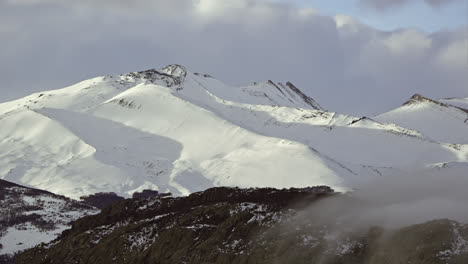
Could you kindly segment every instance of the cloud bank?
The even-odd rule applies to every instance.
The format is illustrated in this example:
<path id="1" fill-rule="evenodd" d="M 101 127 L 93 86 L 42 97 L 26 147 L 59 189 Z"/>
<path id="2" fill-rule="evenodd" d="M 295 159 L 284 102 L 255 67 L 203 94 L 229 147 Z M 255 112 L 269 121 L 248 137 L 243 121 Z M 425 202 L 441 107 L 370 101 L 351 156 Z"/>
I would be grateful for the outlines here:
<path id="1" fill-rule="evenodd" d="M 454 163 L 439 169 L 427 169 L 411 170 L 407 172 L 395 173 L 371 180 L 363 184 L 352 193 L 330 199 L 325 199 L 306 210 L 300 219 L 310 219 L 310 215 L 318 211 L 322 214 L 316 217 L 325 223 L 335 223 L 340 226 L 365 230 L 371 226 L 375 225 L 387 228 L 401 228 L 409 225 L 418 224 L 437 219 L 449 219 L 465 223 L 468 223 L 468 215 L 466 201 L 468 194 L 463 187 L 468 183 L 466 175 L 467 165 Z"/>
<path id="2" fill-rule="evenodd" d="M 351 17 L 342 15 L 331 17 L 325 16 L 310 8 L 297 8 L 282 1 L 254 0 L 161 0 L 113 1 L 8 0 L 0 3 L 0 38 L 5 41 L 0 41 L 0 102 L 37 91 L 59 88 L 97 75 L 112 74 L 162 67 L 174 63 L 185 65 L 193 71 L 208 73 L 229 84 L 242 85 L 264 80 L 291 81 L 329 110 L 360 115 L 372 115 L 396 107 L 416 92 L 431 97 L 468 97 L 467 57 L 466 32 L 464 28 L 430 34 L 414 29 L 403 29 L 391 32 L 384 32 L 363 24 Z"/>
<path id="3" fill-rule="evenodd" d="M 371 7 L 377 10 L 383 11 L 388 9 L 402 6 L 406 4 L 414 3 L 419 2 L 423 2 L 428 5 L 429 5 L 434 8 L 440 8 L 453 3 L 456 2 L 463 2 L 463 0 L 359 0 L 360 4 Z"/>

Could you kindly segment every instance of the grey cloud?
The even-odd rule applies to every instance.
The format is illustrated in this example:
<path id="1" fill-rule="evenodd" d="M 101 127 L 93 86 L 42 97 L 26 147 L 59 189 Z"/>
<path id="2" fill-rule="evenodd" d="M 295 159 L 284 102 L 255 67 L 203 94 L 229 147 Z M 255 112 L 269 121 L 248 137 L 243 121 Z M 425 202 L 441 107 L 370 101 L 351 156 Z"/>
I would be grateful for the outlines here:
<path id="1" fill-rule="evenodd" d="M 0 30 L 0 44 L 0 101 L 5 101 L 39 91 L 60 88 L 97 75 L 112 74 L 162 67 L 172 63 L 183 64 L 193 71 L 208 73 L 229 84 L 242 85 L 269 79 L 280 81 L 290 80 L 329 110 L 350 113 L 356 115 L 370 115 L 387 110 L 400 104 L 416 92 L 432 97 L 468 97 L 464 45 L 464 29 L 436 33 L 430 35 L 414 30 L 404 30 L 393 32 L 382 32 L 351 19 L 337 18 L 338 26 L 334 18 L 319 15 L 310 10 L 300 10 L 284 4 L 265 1 L 239 0 L 232 6 L 225 1 L 219 7 L 217 0 L 206 0 L 204 9 L 200 10 L 190 2 L 179 0 L 167 5 L 168 1 L 149 1 L 139 0 L 140 6 L 128 9 L 121 5 L 111 9 L 105 0 L 96 5 L 84 0 L 81 5 L 49 0 L 47 4 L 33 3 L 27 4 L 0 4 L 0 20 L 7 19 L 15 30 Z"/>
<path id="2" fill-rule="evenodd" d="M 313 247 L 318 245 L 323 255 L 315 259 L 317 263 L 335 263 L 327 253 L 343 249 L 342 245 L 352 245 L 351 241 L 359 241 L 360 236 L 375 242 L 374 238 L 378 238 L 377 243 L 372 243 L 371 251 L 388 250 L 388 242 L 392 243 L 392 237 L 396 232 L 407 231 L 398 229 L 435 220 L 448 219 L 464 224 L 468 222 L 467 204 L 468 194 L 465 187 L 468 182 L 466 175 L 467 165 L 462 163 L 451 163 L 439 168 L 409 169 L 402 171 L 395 170 L 384 172 L 384 176 L 363 181 L 354 191 L 329 197 L 316 201 L 269 230 L 267 234 L 261 234 L 262 238 L 282 234 L 282 236 L 301 234 L 305 237 L 315 238 Z M 282 260 L 290 259 L 294 257 L 295 252 L 290 254 L 282 251 L 278 253 Z"/>
<path id="3" fill-rule="evenodd" d="M 462 2 L 462 0 L 359 0 L 360 3 L 365 6 L 368 6 L 375 9 L 380 10 L 385 10 L 405 5 L 406 4 L 414 2 L 422 2 L 422 1 L 431 6 L 435 8 L 439 8 L 443 6 L 448 5 L 455 2 Z"/>

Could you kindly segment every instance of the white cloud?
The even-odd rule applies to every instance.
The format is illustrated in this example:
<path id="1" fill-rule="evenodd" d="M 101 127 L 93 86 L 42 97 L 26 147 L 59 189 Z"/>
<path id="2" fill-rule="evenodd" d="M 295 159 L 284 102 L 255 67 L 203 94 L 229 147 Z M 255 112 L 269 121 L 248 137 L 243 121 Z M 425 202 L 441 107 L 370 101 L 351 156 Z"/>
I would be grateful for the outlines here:
<path id="1" fill-rule="evenodd" d="M 341 28 L 345 26 L 354 25 L 359 24 L 357 20 L 350 16 L 341 14 L 340 15 L 336 15 L 334 18 L 338 28 Z"/>
<path id="2" fill-rule="evenodd" d="M 201 16 L 223 16 L 230 12 L 232 12 L 236 10 L 240 10 L 245 9 L 249 6 L 248 1 L 244 0 L 227 0 L 223 1 L 213 0 L 199 0 L 194 3 L 196 11 L 200 13 Z"/>
<path id="3" fill-rule="evenodd" d="M 308 7 L 305 7 L 298 10 L 298 17 L 306 19 L 319 14 L 319 11 L 316 9 Z"/>
<path id="4" fill-rule="evenodd" d="M 410 53 L 414 56 L 424 54 L 431 46 L 432 40 L 422 32 L 412 29 L 407 30 L 399 31 L 391 33 L 390 35 L 382 40 L 385 45 L 396 55 L 404 55 Z"/>

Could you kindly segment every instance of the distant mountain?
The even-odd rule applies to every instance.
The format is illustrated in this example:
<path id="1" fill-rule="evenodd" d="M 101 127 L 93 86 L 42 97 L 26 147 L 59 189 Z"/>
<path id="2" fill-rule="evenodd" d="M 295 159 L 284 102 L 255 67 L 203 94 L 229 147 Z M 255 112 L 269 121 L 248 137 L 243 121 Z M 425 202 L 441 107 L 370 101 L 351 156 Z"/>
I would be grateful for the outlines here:
<path id="1" fill-rule="evenodd" d="M 192 194 L 187 197 L 171 198 L 128 199 L 116 203 L 94 216 L 86 217 L 74 222 L 72 229 L 66 231 L 56 240 L 24 252 L 18 256 L 17 263 L 33 264 L 100 263 L 261 263 L 385 264 L 402 263 L 425 264 L 468 263 L 468 226 L 449 220 L 438 220 L 391 230 L 376 226 L 369 226 L 361 230 L 343 225 L 333 220 L 323 221 L 321 212 L 331 208 L 309 207 L 325 199 L 352 199 L 336 193 L 327 187 L 317 187 L 297 189 L 243 189 L 222 187 L 209 189 L 204 192 Z"/>
<path id="2" fill-rule="evenodd" d="M 447 99 L 438 101 L 430 99 L 421 95 L 416 94 L 400 107 L 391 111 L 377 116 L 374 119 L 380 122 L 392 123 L 421 132 L 425 137 L 435 141 L 459 144 L 468 144 L 468 109 L 463 108 L 464 104 L 462 102 L 467 102 L 466 107 L 468 108 L 468 100 Z"/>
<path id="3" fill-rule="evenodd" d="M 447 99 L 442 99 L 438 100 L 439 102 L 452 105 L 460 108 L 467 109 L 468 109 L 468 98 L 445 98 Z"/>
<path id="4" fill-rule="evenodd" d="M 40 243 L 52 241 L 64 230 L 70 227 L 71 222 L 83 216 L 95 214 L 99 212 L 96 208 L 70 199 L 63 196 L 59 196 L 48 192 L 22 186 L 2 180 L 0 180 L 0 263 L 19 251 L 30 248 Z"/>
<path id="5" fill-rule="evenodd" d="M 464 163 L 468 162 L 467 125 L 462 119 L 467 114 L 460 108 L 425 102 L 405 106 L 400 110 L 371 118 L 350 116 L 324 110 L 316 101 L 290 82 L 281 83 L 270 81 L 257 83 L 244 87 L 231 87 L 206 74 L 194 73 L 179 65 L 171 65 L 163 68 L 112 76 L 97 77 L 63 89 L 37 93 L 15 101 L 0 104 L 0 178 L 75 198 L 101 192 L 115 192 L 118 196 L 129 197 L 134 193 L 149 189 L 176 195 L 185 195 L 217 186 L 268 187 L 284 188 L 323 185 L 330 186 L 339 191 L 349 190 L 371 178 L 385 176 L 411 168 L 436 167 L 449 163 Z M 438 111 L 434 118 L 428 111 Z"/>

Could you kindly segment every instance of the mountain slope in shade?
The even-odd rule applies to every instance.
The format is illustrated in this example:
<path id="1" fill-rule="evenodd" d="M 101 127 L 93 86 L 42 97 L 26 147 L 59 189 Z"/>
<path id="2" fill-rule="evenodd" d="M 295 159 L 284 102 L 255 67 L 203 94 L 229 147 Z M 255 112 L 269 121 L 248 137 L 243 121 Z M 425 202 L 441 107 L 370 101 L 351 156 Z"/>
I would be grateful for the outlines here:
<path id="1" fill-rule="evenodd" d="M 96 214 L 100 211 L 88 205 L 60 196 L 44 191 L 29 188 L 15 184 L 0 179 L 0 258 L 5 255 L 11 255 L 19 251 L 27 249 L 41 243 L 45 243 L 54 239 L 64 230 L 70 227 L 70 222 L 87 215 Z"/>
<path id="2" fill-rule="evenodd" d="M 463 108 L 449 104 L 449 101 L 457 102 L 456 99 L 436 101 L 417 94 L 412 97 L 405 104 L 398 108 L 389 112 L 376 116 L 374 119 L 381 122 L 390 123 L 394 123 L 401 126 L 419 131 L 426 137 L 435 141 L 459 144 L 468 144 L 468 110 Z"/>
<path id="3" fill-rule="evenodd" d="M 451 141 L 444 143 L 428 140 L 423 133 L 393 124 L 387 124 L 368 118 L 360 118 L 324 111 L 316 102 L 290 83 L 285 84 L 268 82 L 240 88 L 228 86 L 207 75 L 191 73 L 181 66 L 171 65 L 162 69 L 94 78 L 63 89 L 39 93 L 11 102 L 0 104 L 0 178 L 37 187 L 76 198 L 91 193 L 112 191 L 127 197 L 137 190 L 153 189 L 178 195 L 187 194 L 216 186 L 262 187 L 296 187 L 316 185 L 328 185 L 340 191 L 347 190 L 370 177 L 379 177 L 414 166 L 431 166 L 452 162 L 468 162 L 468 149 L 467 145 L 453 145 Z"/>

